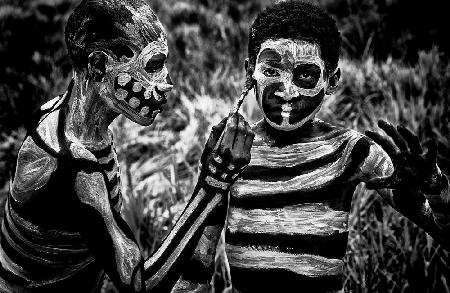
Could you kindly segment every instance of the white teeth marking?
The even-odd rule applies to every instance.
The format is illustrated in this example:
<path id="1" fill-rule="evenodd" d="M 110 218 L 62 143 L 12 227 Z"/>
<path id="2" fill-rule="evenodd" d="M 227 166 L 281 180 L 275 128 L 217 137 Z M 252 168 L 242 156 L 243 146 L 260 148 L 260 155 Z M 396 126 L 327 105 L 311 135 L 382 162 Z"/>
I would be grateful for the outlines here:
<path id="1" fill-rule="evenodd" d="M 140 102 L 138 98 L 134 97 L 132 97 L 129 101 L 130 106 L 134 108 L 137 108 L 140 104 Z"/>
<path id="2" fill-rule="evenodd" d="M 278 96 L 283 98 L 285 96 L 284 92 L 279 91 L 275 91 L 277 92 L 274 92 L 274 95 Z"/>
<path id="3" fill-rule="evenodd" d="M 146 106 L 142 108 L 140 112 L 141 115 L 144 116 L 148 114 L 149 112 L 149 107 Z"/>
<path id="4" fill-rule="evenodd" d="M 132 89 L 135 93 L 136 91 L 136 93 L 141 91 L 143 86 L 142 85 L 140 82 L 134 82 Z"/>
<path id="5" fill-rule="evenodd" d="M 281 116 L 284 118 L 289 118 L 290 114 L 290 112 L 281 112 Z"/>
<path id="6" fill-rule="evenodd" d="M 124 86 L 131 80 L 131 76 L 127 73 L 119 73 L 118 76 L 118 83 L 120 86 Z"/>
<path id="7" fill-rule="evenodd" d="M 155 90 L 154 88 L 152 91 L 153 93 L 153 97 L 154 95 L 155 100 L 159 102 L 162 98 L 161 97 Z"/>
<path id="8" fill-rule="evenodd" d="M 126 90 L 122 89 L 118 89 L 115 93 L 116 98 L 119 100 L 124 100 L 126 98 L 127 94 L 128 94 Z"/>
<path id="9" fill-rule="evenodd" d="M 144 94 L 144 98 L 147 99 L 147 100 L 151 98 L 152 94 L 151 95 L 152 90 L 148 89 L 147 89 Z"/>
<path id="10" fill-rule="evenodd" d="M 292 110 L 292 106 L 291 105 L 286 103 L 287 104 L 283 104 L 282 107 L 282 111 L 285 112 L 290 112 Z"/>

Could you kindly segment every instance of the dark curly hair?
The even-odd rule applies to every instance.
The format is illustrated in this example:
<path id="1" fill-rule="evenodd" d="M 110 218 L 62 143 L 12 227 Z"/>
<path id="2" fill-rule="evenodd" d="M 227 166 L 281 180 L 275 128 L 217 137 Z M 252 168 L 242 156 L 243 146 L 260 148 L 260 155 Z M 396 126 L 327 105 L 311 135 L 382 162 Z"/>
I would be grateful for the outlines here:
<path id="1" fill-rule="evenodd" d="M 159 27 L 144 22 L 154 23 L 159 21 L 156 15 L 144 0 L 83 0 L 75 9 L 69 18 L 65 30 L 65 37 L 67 49 L 75 70 L 81 70 L 87 67 L 88 58 L 89 54 L 96 50 L 103 50 L 114 55 L 118 58 L 124 55 L 128 57 L 132 57 L 133 53 L 130 48 L 131 46 L 142 48 L 150 41 L 156 40 L 161 32 Z M 140 18 L 133 17 L 133 12 L 141 14 Z"/>
<path id="2" fill-rule="evenodd" d="M 268 39 L 284 38 L 289 39 L 299 39 L 316 42 L 319 46 L 321 50 L 321 56 L 325 62 L 326 72 L 331 73 L 336 69 L 339 59 L 341 38 L 335 22 L 330 16 L 319 7 L 311 3 L 298 1 L 284 1 L 267 8 L 264 11 L 260 12 L 250 28 L 248 50 L 249 61 L 251 66 L 255 65 L 257 55 L 263 42 Z"/>

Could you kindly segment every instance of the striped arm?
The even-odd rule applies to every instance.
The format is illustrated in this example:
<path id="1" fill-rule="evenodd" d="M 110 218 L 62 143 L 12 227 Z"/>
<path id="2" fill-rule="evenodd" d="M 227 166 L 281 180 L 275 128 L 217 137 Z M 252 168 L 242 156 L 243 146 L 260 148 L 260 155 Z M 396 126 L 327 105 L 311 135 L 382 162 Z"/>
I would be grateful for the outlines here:
<path id="1" fill-rule="evenodd" d="M 201 187 L 189 203 L 172 230 L 158 249 L 144 264 L 144 277 L 146 281 L 146 288 L 156 292 L 170 290 L 178 279 L 181 271 L 189 278 L 193 276 L 189 274 L 192 266 L 203 269 L 208 270 L 211 263 L 208 259 L 210 253 L 203 254 L 203 249 L 209 249 L 211 241 L 214 242 L 215 234 L 215 227 L 210 225 L 205 227 L 209 221 L 215 222 L 217 218 L 213 216 L 218 206 L 226 200 L 226 195 L 217 192 L 213 197 Z M 193 253 L 197 247 L 197 251 L 192 259 Z M 222 223 L 226 217 L 223 215 Z"/>
<path id="2" fill-rule="evenodd" d="M 216 250 L 225 222 L 227 205 L 222 203 L 220 206 L 209 219 L 192 257 L 183 270 L 183 273 L 172 291 L 173 292 L 208 292 L 209 286 L 215 267 Z"/>

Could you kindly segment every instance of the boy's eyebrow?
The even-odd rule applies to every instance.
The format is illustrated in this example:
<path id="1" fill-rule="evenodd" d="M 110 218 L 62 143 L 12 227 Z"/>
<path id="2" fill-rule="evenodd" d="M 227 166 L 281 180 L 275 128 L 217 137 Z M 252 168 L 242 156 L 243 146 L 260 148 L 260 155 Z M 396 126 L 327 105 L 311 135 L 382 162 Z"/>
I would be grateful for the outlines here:
<path id="1" fill-rule="evenodd" d="M 276 51 L 272 49 L 266 48 L 260 53 L 258 58 L 258 62 L 265 62 L 269 61 L 276 62 L 281 62 L 281 55 Z"/>

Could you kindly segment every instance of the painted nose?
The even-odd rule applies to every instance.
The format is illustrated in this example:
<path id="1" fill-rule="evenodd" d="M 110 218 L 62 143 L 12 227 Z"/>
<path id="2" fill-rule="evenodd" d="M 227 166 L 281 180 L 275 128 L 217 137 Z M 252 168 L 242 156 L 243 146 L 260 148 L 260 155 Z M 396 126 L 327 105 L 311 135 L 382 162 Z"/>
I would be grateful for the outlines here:
<path id="1" fill-rule="evenodd" d="M 284 83 L 280 88 L 278 92 L 277 90 L 274 94 L 282 98 L 286 101 L 288 101 L 294 98 L 299 96 L 299 94 L 295 86 L 291 83 Z"/>

